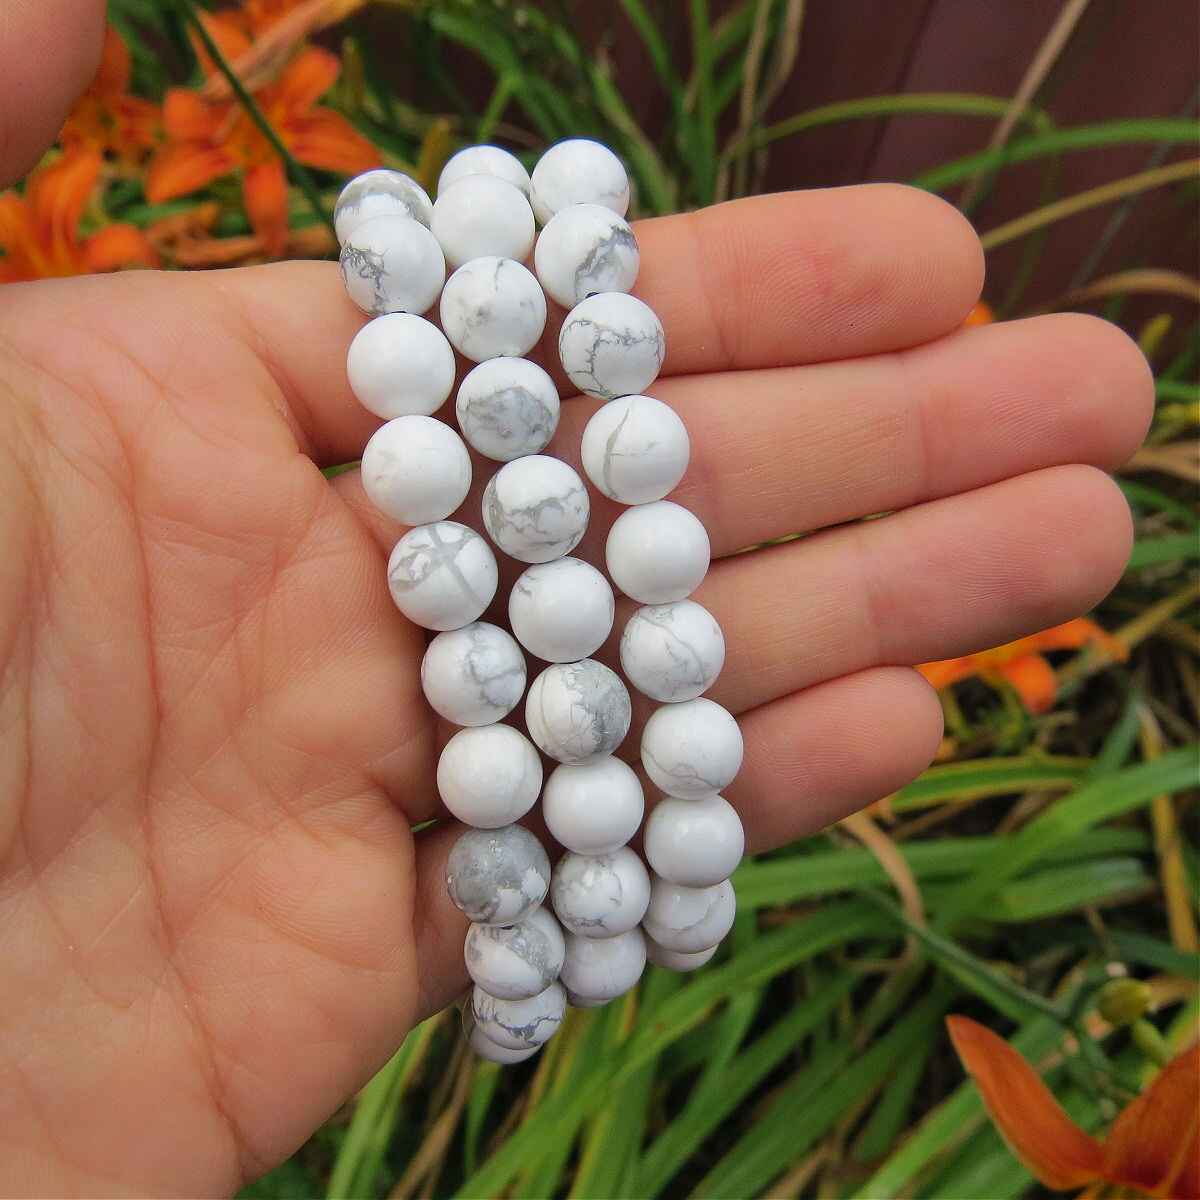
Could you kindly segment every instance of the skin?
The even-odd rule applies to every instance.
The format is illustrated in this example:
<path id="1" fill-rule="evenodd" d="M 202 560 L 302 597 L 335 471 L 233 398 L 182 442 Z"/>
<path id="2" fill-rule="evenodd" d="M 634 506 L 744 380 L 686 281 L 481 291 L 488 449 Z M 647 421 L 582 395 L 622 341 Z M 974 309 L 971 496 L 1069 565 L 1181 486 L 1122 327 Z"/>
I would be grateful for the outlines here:
<path id="1" fill-rule="evenodd" d="M 368 509 L 356 472 L 327 483 L 318 467 L 356 458 L 377 421 L 353 402 L 344 377 L 345 350 L 362 319 L 343 297 L 333 263 L 294 263 L 207 275 L 141 273 L 5 287 L 0 298 L 0 996 L 0 1192 L 28 1194 L 220 1194 L 281 1161 L 389 1056 L 411 1025 L 461 992 L 463 920 L 444 896 L 443 864 L 457 831 L 448 822 L 414 839 L 409 826 L 440 812 L 432 781 L 441 731 L 419 693 L 418 668 L 426 638 L 392 607 L 382 565 L 400 530 Z M 706 521 L 718 559 L 696 597 L 723 623 L 729 662 L 710 695 L 741 715 L 747 764 L 730 793 L 757 851 L 811 832 L 910 780 L 928 763 L 942 731 L 938 700 L 909 665 L 989 647 L 1086 611 L 1117 581 L 1130 547 L 1130 515 L 1107 473 L 1137 447 L 1151 414 L 1150 374 L 1135 347 L 1114 327 L 1083 316 L 1052 316 L 961 333 L 983 278 L 979 245 L 965 221 L 937 199 L 891 186 L 762 198 L 639 225 L 644 267 L 637 292 L 661 313 L 670 348 L 664 376 L 651 390 L 688 421 L 694 459 L 676 498 Z M 34 45 L 54 32 L 59 78 L 41 70 L 19 86 L 24 129 L 5 127 L 4 166 L 14 175 L 30 162 L 29 129 L 45 141 L 98 51 L 98 2 L 4 5 L 0 91 L 14 89 L 14 19 Z M 553 452 L 573 458 L 592 402 L 569 399 Z M 598 503 L 582 554 L 594 562 L 616 508 Z M 822 531 L 795 543 L 731 558 L 738 548 L 795 530 Z M 478 463 L 471 515 L 487 476 Z"/>

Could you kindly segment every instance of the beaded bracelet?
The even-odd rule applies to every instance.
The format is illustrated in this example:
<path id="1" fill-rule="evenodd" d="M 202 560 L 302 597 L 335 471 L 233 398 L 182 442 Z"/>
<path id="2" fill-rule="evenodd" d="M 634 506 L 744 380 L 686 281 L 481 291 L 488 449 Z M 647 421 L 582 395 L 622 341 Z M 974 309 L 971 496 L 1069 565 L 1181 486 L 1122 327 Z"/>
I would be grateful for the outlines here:
<path id="1" fill-rule="evenodd" d="M 342 274 L 351 299 L 372 318 L 352 341 L 346 367 L 353 392 L 383 422 L 361 455 L 363 490 L 380 511 L 409 527 L 387 562 L 390 592 L 403 615 L 434 633 L 421 664 L 421 685 L 432 710 L 459 729 L 446 741 L 437 766 L 437 788 L 448 811 L 467 826 L 447 859 L 447 886 L 453 903 L 471 920 L 464 955 L 474 986 L 463 1020 L 473 1050 L 494 1062 L 514 1063 L 533 1055 L 559 1027 L 567 1006 L 600 1006 L 635 986 L 648 962 L 683 972 L 707 963 L 734 921 L 735 896 L 729 879 L 744 850 L 738 813 L 719 795 L 739 770 L 743 749 L 738 723 L 704 694 L 722 669 L 726 647 L 719 624 L 691 595 L 711 561 L 708 535 L 696 515 L 666 498 L 685 475 L 691 449 L 685 425 L 669 406 L 642 393 L 659 374 L 665 351 L 664 331 L 654 311 L 630 294 L 639 269 L 639 246 L 626 220 L 630 184 L 619 158 L 597 142 L 575 138 L 550 147 L 529 175 L 516 157 L 493 145 L 464 148 L 442 170 L 435 204 L 414 180 L 392 170 L 372 170 L 346 185 L 335 211 Z M 664 794 L 645 823 L 642 860 L 628 845 L 643 823 L 644 797 L 638 774 L 615 754 L 631 726 L 630 694 L 618 673 L 592 657 L 609 637 L 615 618 L 614 590 L 600 570 L 570 555 L 587 530 L 589 490 L 569 464 L 543 453 L 559 423 L 559 395 L 550 374 L 525 357 L 540 340 L 547 318 L 547 298 L 566 310 L 557 344 L 564 373 L 581 393 L 603 401 L 581 437 L 582 467 L 596 491 L 626 506 L 606 538 L 606 567 L 618 589 L 639 604 L 620 638 L 620 670 L 637 691 L 660 703 L 643 728 L 640 759 L 647 779 Z M 500 465 L 484 489 L 482 521 L 491 543 L 526 566 L 507 599 L 509 631 L 480 619 L 494 600 L 500 573 L 486 538 L 450 517 L 464 501 L 473 477 L 468 446 Z M 565 851 L 554 867 L 537 837 L 520 823 L 540 798 L 546 828 Z M 433 417 L 455 387 L 455 351 L 474 364 L 457 387 L 454 427 Z M 503 721 L 523 698 L 527 735 Z M 524 652 L 547 663 L 528 687 Z M 421 316 L 438 303 L 441 329 Z M 544 779 L 540 752 L 557 764 Z"/>

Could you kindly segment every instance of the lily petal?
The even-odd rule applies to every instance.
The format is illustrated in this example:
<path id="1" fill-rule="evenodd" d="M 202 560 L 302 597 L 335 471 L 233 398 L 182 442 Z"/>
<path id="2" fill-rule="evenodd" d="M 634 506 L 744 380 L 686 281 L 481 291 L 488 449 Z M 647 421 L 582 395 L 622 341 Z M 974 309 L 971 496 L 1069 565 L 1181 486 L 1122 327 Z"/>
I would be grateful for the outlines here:
<path id="1" fill-rule="evenodd" d="M 57 162 L 34 173 L 27 187 L 27 200 L 33 219 L 39 244 L 48 250 L 55 274 L 75 274 L 75 253 L 78 225 L 84 209 L 94 190 L 102 167 L 102 157 L 96 149 L 80 147 L 67 152 Z"/>
<path id="2" fill-rule="evenodd" d="M 1032 713 L 1043 713 L 1052 708 L 1057 694 L 1057 680 L 1053 667 L 1039 654 L 1030 654 L 999 665 L 996 670 L 1017 692 L 1025 708 Z"/>
<path id="3" fill-rule="evenodd" d="M 105 272 L 133 265 L 149 267 L 158 265 L 158 256 L 145 234 L 135 226 L 128 224 L 111 224 L 100 230 L 86 240 L 83 246 L 83 258 L 87 270 L 93 272 Z"/>
<path id="4" fill-rule="evenodd" d="M 966 656 L 955 659 L 940 660 L 919 665 L 916 669 L 934 688 L 939 690 L 970 677 L 978 672 L 979 664 L 974 656 Z"/>
<path id="5" fill-rule="evenodd" d="M 289 150 L 299 161 L 316 168 L 346 175 L 354 175 L 378 166 L 381 160 L 378 150 L 366 138 L 359 134 L 345 117 L 329 109 L 318 108 L 304 115 L 290 119 L 284 133 Z"/>
<path id="6" fill-rule="evenodd" d="M 212 148 L 194 144 L 180 144 L 166 147 L 156 155 L 148 170 L 145 183 L 145 193 L 150 202 L 156 204 L 196 191 L 232 171 L 236 164 L 229 152 L 221 148 Z"/>
<path id="7" fill-rule="evenodd" d="M 131 55 L 126 43 L 114 27 L 109 25 L 106 30 L 100 65 L 88 90 L 95 95 L 109 97 L 120 96 L 127 92 L 131 78 Z"/>
<path id="8" fill-rule="evenodd" d="M 281 75 L 276 86 L 276 100 L 291 110 L 302 112 L 310 108 L 336 81 L 341 69 L 340 60 L 330 52 L 315 46 L 310 46 L 301 51 L 292 61 Z"/>
<path id="9" fill-rule="evenodd" d="M 288 192 L 285 171 L 281 160 L 273 158 L 246 170 L 243 181 L 243 199 L 251 225 L 260 238 L 265 252 L 272 257 L 282 256 L 286 246 L 288 223 Z"/>
<path id="10" fill-rule="evenodd" d="M 199 141 L 210 142 L 218 140 L 227 120 L 229 110 L 227 105 L 209 104 L 193 91 L 183 88 L 172 88 L 166 93 L 163 106 L 163 122 L 165 131 L 169 138 L 178 141 Z"/>

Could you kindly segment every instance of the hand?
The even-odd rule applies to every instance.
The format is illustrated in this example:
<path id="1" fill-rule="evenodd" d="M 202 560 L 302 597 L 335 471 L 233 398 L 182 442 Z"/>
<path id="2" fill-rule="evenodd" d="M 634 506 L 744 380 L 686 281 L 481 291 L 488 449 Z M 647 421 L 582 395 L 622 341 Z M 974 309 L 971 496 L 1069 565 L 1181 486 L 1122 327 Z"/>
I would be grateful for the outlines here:
<path id="1" fill-rule="evenodd" d="M 48 1194 L 227 1192 L 284 1157 L 392 1052 L 410 1026 L 462 990 L 462 920 L 445 899 L 442 864 L 456 831 L 444 825 L 413 838 L 409 826 L 440 814 L 433 778 L 440 732 L 421 697 L 417 672 L 426 637 L 395 610 L 385 584 L 384 559 L 399 532 L 368 509 L 355 471 L 327 482 L 318 467 L 356 458 L 375 423 L 347 391 L 345 348 L 360 323 L 331 263 L 294 263 L 204 276 L 141 273 L 9 287 L 0 292 L 0 519 L 4 548 L 0 627 L 5 663 L 0 771 L 0 1120 L 4 1190 Z M 757 851 L 809 833 L 905 783 L 928 763 L 942 731 L 938 700 L 908 664 L 988 647 L 1086 611 L 1121 574 L 1131 529 L 1122 496 L 1105 474 L 1138 445 L 1152 396 L 1143 359 L 1115 327 L 1083 316 L 1056 316 L 959 332 L 980 285 L 980 249 L 966 222 L 939 200 L 887 185 L 764 198 L 641 224 L 642 294 L 662 316 L 670 347 L 664 377 L 649 390 L 681 411 L 693 436 L 693 461 L 676 498 L 705 520 L 717 559 L 698 596 L 725 628 L 730 656 L 711 695 L 741 716 L 748 756 L 731 795 Z M 553 451 L 574 460 L 591 401 L 568 401 Z M 613 509 L 598 506 L 581 553 L 597 562 Z M 735 550 L 797 531 L 824 530 L 805 539 L 735 557 Z M 477 460 L 477 487 L 464 510 L 474 524 L 487 467 Z"/>

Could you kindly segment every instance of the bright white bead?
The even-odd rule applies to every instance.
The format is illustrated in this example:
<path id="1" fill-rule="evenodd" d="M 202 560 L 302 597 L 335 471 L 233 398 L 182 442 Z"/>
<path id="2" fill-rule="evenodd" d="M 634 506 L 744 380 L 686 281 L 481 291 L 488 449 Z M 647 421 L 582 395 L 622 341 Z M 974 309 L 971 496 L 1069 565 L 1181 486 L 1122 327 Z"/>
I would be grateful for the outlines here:
<path id="1" fill-rule="evenodd" d="M 468 829 L 456 841 L 447 859 L 447 890 L 453 902 L 469 919 L 478 924 L 504 926 L 520 921 L 542 904 L 547 894 L 551 877 L 551 869 L 546 851 L 536 836 L 521 825 L 512 824 L 491 830 Z"/>
<path id="2" fill-rule="evenodd" d="M 550 833 L 565 848 L 578 854 L 609 854 L 625 845 L 639 829 L 644 812 L 644 796 L 637 775 L 626 763 L 613 757 L 603 757 L 584 764 L 566 764 L 556 767 L 547 779 L 543 799 L 543 815 Z"/>
<path id="3" fill-rule="evenodd" d="M 620 160 L 611 150 L 599 143 L 588 139 L 571 139 L 558 143 L 547 150 L 536 164 L 531 176 L 531 201 L 539 222 L 545 224 L 558 212 L 570 206 L 580 204 L 599 204 L 624 217 L 629 205 L 630 193 L 628 177 Z"/>
<path id="4" fill-rule="evenodd" d="M 491 1041 L 503 1047 L 515 1050 L 535 1048 L 545 1043 L 557 1030 L 565 1013 L 566 997 L 562 987 L 557 983 L 552 983 L 544 991 L 525 999 L 511 1000 L 490 996 L 477 986 L 472 992 L 472 1006 L 477 1028 Z"/>
<path id="5" fill-rule="evenodd" d="M 335 205 L 334 218 L 336 234 L 339 244 L 343 245 L 360 225 L 377 216 L 405 215 L 428 227 L 432 217 L 432 206 L 429 196 L 417 182 L 403 173 L 388 169 L 376 169 L 361 174 L 350 180 L 342 190 Z"/>
<path id="6" fill-rule="evenodd" d="M 609 755 L 620 745 L 628 731 L 631 719 L 631 705 L 628 691 L 618 675 L 606 666 L 591 658 L 576 662 L 553 664 L 543 670 L 531 684 L 526 700 L 525 715 L 530 736 L 543 752 L 562 763 L 581 764 L 594 757 Z"/>
<path id="7" fill-rule="evenodd" d="M 671 501 L 661 500 L 628 509 L 619 516 L 610 529 L 606 544 L 606 563 L 612 580 L 624 594 L 644 604 L 661 604 L 684 599 L 700 584 L 706 573 L 711 559 L 711 547 L 705 527 L 694 514 Z"/>
<path id="8" fill-rule="evenodd" d="M 527 198 L 530 190 L 530 178 L 528 172 L 517 157 L 497 146 L 485 144 L 467 147 L 457 152 L 447 161 L 440 174 L 437 189 L 439 195 L 461 179 L 473 175 L 488 175 L 500 178 L 518 188 Z"/>
<path id="9" fill-rule="evenodd" d="M 518 262 L 507 258 L 487 257 L 473 260 L 458 268 L 445 283 L 440 304 L 441 324 L 452 345 L 466 357 L 476 362 L 501 356 L 522 357 L 539 341 L 547 318 L 545 296 L 535 277 Z"/>
<path id="10" fill-rule="evenodd" d="M 586 938 L 571 933 L 566 936 L 566 952 L 561 977 L 570 1003 L 576 1007 L 597 1007 L 631 990 L 638 982 L 645 968 L 646 958 L 645 939 L 641 930 L 635 928 L 610 938 Z"/>
<path id="11" fill-rule="evenodd" d="M 560 409 L 558 392 L 549 374 L 530 360 L 511 357 L 497 357 L 482 362 L 468 373 L 459 388 L 456 403 L 456 415 L 464 438 L 478 452 L 494 460 L 506 462 L 541 451 L 550 441 L 557 427 Z"/>
<path id="12" fill-rule="evenodd" d="M 696 799 L 663 798 L 650 813 L 644 832 L 644 845 L 647 861 L 656 874 L 672 883 L 692 887 L 709 887 L 729 878 L 740 862 L 746 846 L 742 823 L 735 809 L 719 794 Z"/>
<path id="13" fill-rule="evenodd" d="M 473 1052 L 483 1059 L 502 1065 L 513 1065 L 526 1060 L 538 1053 L 541 1047 L 537 1046 L 519 1050 L 514 1050 L 497 1044 L 487 1037 L 480 1028 L 475 1020 L 471 1005 L 467 1004 L 464 1009 L 462 1021 L 464 1033 Z"/>
<path id="14" fill-rule="evenodd" d="M 621 216 L 599 204 L 580 204 L 560 210 L 547 224 L 537 240 L 534 257 L 536 273 L 547 294 L 562 306 L 570 308 L 589 296 L 598 293 L 630 291 L 636 281 L 640 259 L 637 242 L 631 228 Z"/>
<path id="15" fill-rule="evenodd" d="M 565 557 L 531 566 L 516 580 L 509 597 L 509 620 L 514 635 L 530 653 L 548 662 L 567 663 L 589 657 L 604 643 L 612 629 L 615 611 L 615 599 L 610 585 L 602 573 L 588 563 L 574 557 Z"/>
<path id="16" fill-rule="evenodd" d="M 488 533 L 499 548 L 512 557 L 526 563 L 542 563 L 566 555 L 578 544 L 587 528 L 590 507 L 586 487 L 576 472 L 560 459 L 544 455 L 530 455 L 508 462 L 494 475 L 485 488 L 482 504 L 483 520 Z"/>
<path id="17" fill-rule="evenodd" d="M 620 658 L 622 670 L 632 685 L 645 695 L 660 702 L 681 702 L 697 698 L 710 687 L 721 671 L 725 657 L 725 640 L 719 625 L 707 609 L 690 599 L 665 604 L 642 607 L 627 621 L 620 643 Z"/>
<path id="18" fill-rule="evenodd" d="M 581 450 L 583 466 L 592 483 L 606 496 L 624 504 L 637 505 L 660 500 L 676 487 L 686 471 L 690 454 L 690 441 L 684 423 L 670 407 L 651 397 L 636 395 L 616 399 L 604 405 L 591 417 L 583 433 Z"/>
<path id="19" fill-rule="evenodd" d="M 448 425 L 429 416 L 407 415 L 387 422 L 372 435 L 362 455 L 361 475 L 364 491 L 375 506 L 393 519 L 412 526 L 442 520 L 460 506 L 470 487 L 472 473 L 469 454 L 460 436 Z"/>
<path id="20" fill-rule="evenodd" d="M 421 673 L 422 688 L 429 704 L 443 718 L 459 726 L 476 727 L 499 721 L 517 705 L 525 691 L 526 673 L 524 656 L 516 642 L 505 630 L 481 620 L 456 630 L 441 633 L 431 641 L 422 660 Z"/>
<path id="21" fill-rule="evenodd" d="M 492 829 L 513 823 L 526 814 L 536 801 L 542 784 L 542 765 L 534 747 L 519 731 L 507 725 L 495 724 L 460 730 L 447 742 L 440 755 L 437 768 L 437 786 L 443 802 L 452 815 L 464 823 L 479 828 Z"/>
<path id="22" fill-rule="evenodd" d="M 353 339 L 347 357 L 347 375 L 355 396 L 364 407 L 385 420 L 407 415 L 430 415 L 442 405 L 452 390 L 456 371 L 453 350 L 442 332 L 431 322 L 409 313 L 389 313 L 368 322 Z"/>
<path id="23" fill-rule="evenodd" d="M 695 953 L 687 953 L 669 950 L 660 946 L 647 936 L 645 939 L 648 961 L 656 966 L 678 972 L 687 972 L 695 970 L 709 962 L 717 952 L 719 944 Z"/>
<path id="24" fill-rule="evenodd" d="M 410 530 L 397 544 L 389 558 L 388 581 L 393 600 L 403 614 L 416 624 L 435 631 L 454 630 L 478 619 L 494 597 L 498 582 L 498 570 L 494 554 L 484 538 L 466 526 L 450 521 L 440 521 Z"/>
<path id="25" fill-rule="evenodd" d="M 710 887 L 695 888 L 676 885 L 656 876 L 652 881 L 650 902 L 642 925 L 647 936 L 666 950 L 693 954 L 716 946 L 731 929 L 736 912 L 736 897 L 732 884 L 727 880 Z"/>
<path id="26" fill-rule="evenodd" d="M 522 261 L 528 256 L 533 246 L 535 228 L 533 214 L 526 196 L 510 183 L 493 175 L 475 174 L 461 179 L 445 190 L 441 190 L 433 207 L 431 230 L 441 246 L 448 265 L 453 269 L 473 259 L 486 256 L 496 256 Z"/>
<path id="27" fill-rule="evenodd" d="M 701 697 L 690 701 L 662 706 L 651 715 L 643 729 L 641 751 L 643 767 L 654 784 L 669 795 L 685 799 L 695 799 L 721 791 L 732 781 L 740 767 L 743 755 L 743 739 L 736 721 L 728 711 L 709 699 Z"/>
<path id="28" fill-rule="evenodd" d="M 554 867 L 551 888 L 551 899 L 555 913 L 568 931 L 586 938 L 608 938 L 634 929 L 642 920 L 649 902 L 650 882 L 647 870 L 635 852 L 626 846 L 602 855 L 565 854 Z"/>
<path id="29" fill-rule="evenodd" d="M 564 959 L 564 936 L 559 924 L 547 909 L 539 907 L 518 923 L 505 927 L 472 923 L 465 938 L 464 953 L 467 970 L 474 983 L 493 997 L 512 1000 L 529 998 L 543 991 L 558 978 Z"/>
<path id="30" fill-rule="evenodd" d="M 594 295 L 578 304 L 567 315 L 560 331 L 558 346 L 562 366 L 574 385 L 583 393 L 602 400 L 640 393 L 658 376 L 665 356 L 665 335 L 658 317 L 646 304 L 631 295 L 611 292 Z"/>
<path id="31" fill-rule="evenodd" d="M 375 315 L 396 312 L 423 313 L 435 303 L 445 281 L 445 262 L 441 248 L 429 230 L 410 216 L 375 216 L 355 228 L 342 247 L 340 263 L 344 283 L 351 299 L 362 311 Z"/>

